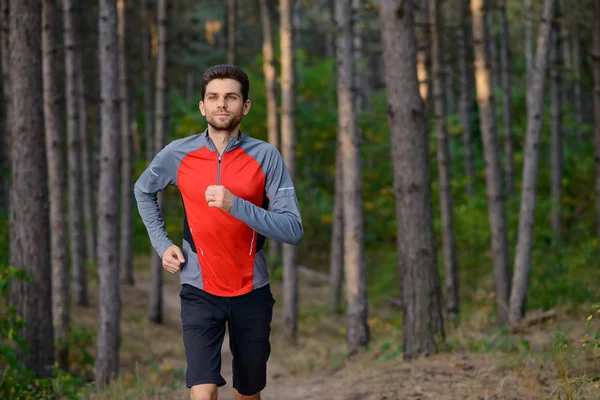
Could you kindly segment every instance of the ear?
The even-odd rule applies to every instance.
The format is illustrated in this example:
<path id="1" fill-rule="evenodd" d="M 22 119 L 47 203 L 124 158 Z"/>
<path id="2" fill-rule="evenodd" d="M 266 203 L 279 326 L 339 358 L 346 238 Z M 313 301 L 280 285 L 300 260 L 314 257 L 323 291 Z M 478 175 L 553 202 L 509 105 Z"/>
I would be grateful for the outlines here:
<path id="1" fill-rule="evenodd" d="M 245 103 L 243 109 L 243 115 L 247 115 L 250 110 L 251 106 L 251 102 L 248 98 Z"/>
<path id="2" fill-rule="evenodd" d="M 204 105 L 202 101 L 200 101 L 199 104 L 199 109 L 202 115 L 205 116 L 206 114 L 205 115 Z"/>

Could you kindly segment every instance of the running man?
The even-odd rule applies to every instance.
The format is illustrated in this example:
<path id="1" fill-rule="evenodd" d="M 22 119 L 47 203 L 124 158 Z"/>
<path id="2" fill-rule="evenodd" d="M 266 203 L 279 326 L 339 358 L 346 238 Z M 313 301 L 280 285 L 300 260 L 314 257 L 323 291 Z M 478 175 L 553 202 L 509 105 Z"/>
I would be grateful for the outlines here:
<path id="1" fill-rule="evenodd" d="M 159 152 L 137 181 L 134 190 L 139 212 L 148 232 L 152 245 L 162 259 L 163 268 L 170 273 L 180 272 L 181 288 L 181 315 L 187 364 L 186 385 L 191 389 L 191 400 L 216 400 L 219 387 L 227 384 L 221 374 L 221 350 L 227 323 L 230 337 L 230 347 L 233 357 L 233 386 L 236 399 L 257 400 L 266 385 L 267 362 L 270 355 L 270 337 L 272 312 L 275 301 L 271 293 L 265 250 L 265 238 L 296 245 L 300 240 L 303 230 L 295 189 L 279 151 L 269 144 L 244 134 L 240 130 L 240 122 L 250 109 L 248 75 L 237 66 L 217 65 L 206 70 L 202 77 L 200 111 L 209 124 L 205 132 L 171 142 Z M 182 249 L 169 240 L 157 202 L 157 193 L 170 185 L 178 186 L 184 205 L 184 239 Z"/>

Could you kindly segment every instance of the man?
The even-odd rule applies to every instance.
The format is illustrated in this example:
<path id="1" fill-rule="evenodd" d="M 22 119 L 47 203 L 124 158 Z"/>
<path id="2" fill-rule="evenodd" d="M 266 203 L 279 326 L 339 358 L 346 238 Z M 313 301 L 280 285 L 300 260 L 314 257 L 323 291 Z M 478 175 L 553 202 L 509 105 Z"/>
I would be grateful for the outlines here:
<path id="1" fill-rule="evenodd" d="M 207 69 L 202 78 L 200 111 L 207 121 L 209 127 L 202 133 L 174 141 L 159 152 L 137 181 L 134 189 L 139 211 L 150 237 L 153 246 L 162 258 L 163 268 L 172 274 L 180 271 L 183 336 L 187 362 L 186 385 L 191 389 L 191 400 L 217 400 L 217 387 L 227 384 L 221 374 L 221 350 L 227 321 L 233 358 L 233 386 L 236 399 L 258 399 L 266 384 L 266 367 L 270 352 L 269 340 L 274 299 L 271 293 L 264 246 L 266 237 L 289 244 L 298 244 L 303 231 L 294 185 L 279 152 L 271 145 L 243 134 L 240 130 L 240 122 L 250 109 L 248 76 L 239 68 L 229 65 L 218 65 Z M 179 248 L 168 239 L 155 195 L 169 185 L 176 185 L 181 193 L 185 211 L 183 248 Z"/>

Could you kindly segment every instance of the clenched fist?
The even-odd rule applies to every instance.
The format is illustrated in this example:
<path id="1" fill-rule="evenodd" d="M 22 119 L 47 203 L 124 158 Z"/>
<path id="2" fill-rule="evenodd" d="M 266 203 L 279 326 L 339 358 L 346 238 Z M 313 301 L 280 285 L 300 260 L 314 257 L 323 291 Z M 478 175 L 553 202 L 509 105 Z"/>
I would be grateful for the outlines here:
<path id="1" fill-rule="evenodd" d="M 226 187 L 219 185 L 213 185 L 207 187 L 205 194 L 206 201 L 208 202 L 209 207 L 215 207 L 220 209 L 230 214 L 231 210 L 233 201 L 233 195 Z"/>
<path id="2" fill-rule="evenodd" d="M 180 248 L 176 245 L 172 245 L 163 253 L 162 258 L 163 269 L 173 274 L 177 272 L 181 269 L 181 266 L 185 261 L 184 257 Z"/>

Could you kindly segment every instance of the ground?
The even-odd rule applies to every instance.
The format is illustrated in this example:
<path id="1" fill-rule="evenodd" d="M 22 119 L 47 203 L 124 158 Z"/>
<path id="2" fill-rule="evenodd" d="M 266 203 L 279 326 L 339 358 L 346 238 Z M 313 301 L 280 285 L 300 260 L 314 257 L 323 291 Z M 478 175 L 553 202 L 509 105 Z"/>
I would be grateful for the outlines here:
<path id="1" fill-rule="evenodd" d="M 437 355 L 410 361 L 403 361 L 401 350 L 401 332 L 390 319 L 396 311 L 380 304 L 370 310 L 372 339 L 369 349 L 349 360 L 344 353 L 344 316 L 333 316 L 327 309 L 327 287 L 315 278 L 301 277 L 299 343 L 295 346 L 286 346 L 281 335 L 282 313 L 281 300 L 276 304 L 273 326 L 273 349 L 268 368 L 268 385 L 263 394 L 263 400 L 296 400 L 471 399 L 475 400 L 510 399 L 600 399 L 600 390 L 595 387 L 593 379 L 600 376 L 600 360 L 594 350 L 582 346 L 581 338 L 599 332 L 595 318 L 590 325 L 586 324 L 585 312 L 573 308 L 561 311 L 556 319 L 535 326 L 515 335 L 481 322 L 488 313 L 485 309 L 472 314 L 468 322 L 463 322 L 457 327 L 448 326 L 445 348 Z M 165 274 L 164 305 L 165 325 L 150 324 L 146 318 L 148 282 L 148 274 L 138 273 L 135 287 L 122 285 L 122 330 L 121 373 L 119 379 L 100 394 L 90 394 L 89 398 L 98 400 L 119 399 L 189 399 L 189 392 L 185 385 L 185 359 L 181 337 L 178 277 Z M 94 330 L 96 297 L 92 289 L 92 307 L 86 309 L 76 308 L 74 320 L 81 326 Z M 226 338 L 223 348 L 223 375 L 229 383 L 220 390 L 220 399 L 231 399 L 231 359 Z M 282 299 L 280 283 L 273 282 L 275 299 Z M 88 339 L 89 352 L 94 353 L 93 341 Z"/>

